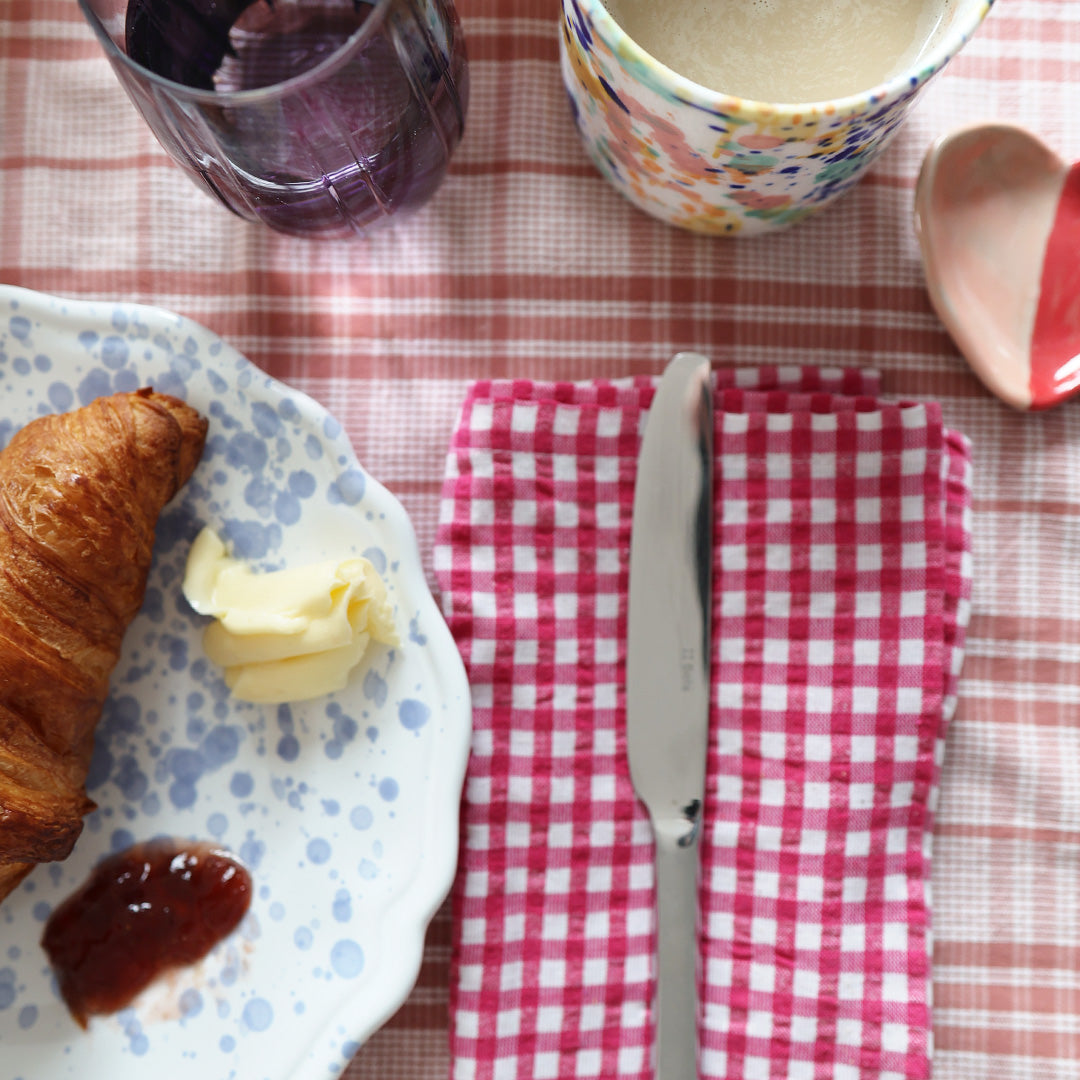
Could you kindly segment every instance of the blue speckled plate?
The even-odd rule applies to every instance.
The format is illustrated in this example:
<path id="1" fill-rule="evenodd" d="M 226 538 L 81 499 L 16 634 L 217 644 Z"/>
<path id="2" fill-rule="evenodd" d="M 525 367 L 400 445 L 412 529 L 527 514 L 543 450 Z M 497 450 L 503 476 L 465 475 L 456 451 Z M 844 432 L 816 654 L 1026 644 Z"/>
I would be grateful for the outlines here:
<path id="1" fill-rule="evenodd" d="M 148 384 L 184 398 L 211 418 L 207 449 L 193 479 L 163 513 L 145 607 L 129 630 L 101 724 L 88 787 L 98 806 L 67 862 L 40 866 L 0 908 L 0 1080 L 76 1077 L 272 1080 L 336 1077 L 361 1042 L 396 1010 L 415 982 L 427 924 L 449 889 L 456 861 L 458 812 L 471 725 L 468 686 L 460 657 L 426 586 L 413 531 L 402 506 L 360 466 L 337 422 L 312 400 L 269 378 L 206 329 L 162 310 L 121 304 L 71 302 L 0 285 L 0 446 L 24 423 L 44 412 L 68 410 L 101 394 Z M 403 645 L 377 653 L 344 693 L 298 706 L 262 707 L 232 701 L 217 670 L 200 654 L 201 620 L 190 611 L 179 592 L 189 542 L 203 522 L 214 523 L 238 554 L 268 567 L 354 553 L 368 555 L 386 577 Z M 46 917 L 106 853 L 159 834 L 216 840 L 241 855 L 252 871 L 256 896 L 241 929 L 195 968 L 177 972 L 146 992 L 133 1008 L 78 1029 L 59 999 L 39 940 Z"/>

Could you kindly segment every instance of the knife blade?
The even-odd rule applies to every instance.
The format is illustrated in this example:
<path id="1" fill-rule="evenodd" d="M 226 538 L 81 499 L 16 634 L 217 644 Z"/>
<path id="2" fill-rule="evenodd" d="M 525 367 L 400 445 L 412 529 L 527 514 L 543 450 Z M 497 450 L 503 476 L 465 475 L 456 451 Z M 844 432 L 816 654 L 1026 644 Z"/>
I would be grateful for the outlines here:
<path id="1" fill-rule="evenodd" d="M 713 461 L 713 412 L 710 362 L 697 353 L 679 353 L 668 363 L 647 416 L 638 459 L 630 543 L 626 693 L 626 740 L 631 779 L 637 795 L 648 811 L 656 846 L 657 930 L 657 985 L 654 1006 L 656 1080 L 694 1080 L 696 1076 L 698 839 L 702 824 L 710 694 Z"/>

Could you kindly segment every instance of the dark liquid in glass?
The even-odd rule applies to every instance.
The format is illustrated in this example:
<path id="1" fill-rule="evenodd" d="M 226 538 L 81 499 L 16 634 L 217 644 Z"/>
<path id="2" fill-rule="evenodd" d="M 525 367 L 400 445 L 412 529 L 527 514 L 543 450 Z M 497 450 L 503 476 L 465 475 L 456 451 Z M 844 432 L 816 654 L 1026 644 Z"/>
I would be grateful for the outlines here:
<path id="1" fill-rule="evenodd" d="M 181 108 L 154 130 L 175 158 L 202 177 L 230 209 L 262 219 L 280 231 L 302 234 L 347 235 L 424 204 L 443 179 L 450 155 L 462 132 L 467 89 L 464 49 L 456 14 L 440 0 L 433 0 L 440 19 L 434 27 L 423 18 L 424 4 L 416 0 L 379 5 L 355 0 L 129 0 L 125 41 L 129 57 L 160 76 L 209 93 L 277 89 L 203 105 L 196 124 Z M 352 36 L 367 29 L 344 64 L 332 57 Z M 302 77 L 329 59 L 326 70 Z M 158 101 L 146 113 L 162 111 Z"/>

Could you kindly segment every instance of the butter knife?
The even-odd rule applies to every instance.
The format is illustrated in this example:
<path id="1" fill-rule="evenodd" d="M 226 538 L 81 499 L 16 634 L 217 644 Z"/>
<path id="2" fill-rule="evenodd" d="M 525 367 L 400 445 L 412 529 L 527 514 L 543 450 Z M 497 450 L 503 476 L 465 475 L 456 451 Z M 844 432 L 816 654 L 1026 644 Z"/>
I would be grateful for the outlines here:
<path id="1" fill-rule="evenodd" d="M 648 811 L 656 843 L 658 978 L 654 1007 L 656 1080 L 694 1080 L 696 1076 L 698 839 L 702 824 L 710 694 L 713 432 L 713 413 L 710 362 L 696 353 L 679 353 L 668 363 L 647 416 L 638 461 L 630 544 L 626 694 L 626 733 L 630 773 L 635 792 Z"/>

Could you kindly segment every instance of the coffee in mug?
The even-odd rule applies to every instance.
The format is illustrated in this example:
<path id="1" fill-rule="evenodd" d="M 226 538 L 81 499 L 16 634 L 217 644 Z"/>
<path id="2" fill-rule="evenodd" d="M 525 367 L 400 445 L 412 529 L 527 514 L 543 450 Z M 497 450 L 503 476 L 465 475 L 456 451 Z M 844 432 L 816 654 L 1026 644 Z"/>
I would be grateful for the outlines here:
<path id="1" fill-rule="evenodd" d="M 561 68 L 574 119 L 590 158 L 612 185 L 642 210 L 676 226 L 713 235 L 753 235 L 787 227 L 825 208 L 856 183 L 896 134 L 922 89 L 963 48 L 995 0 L 562 0 Z"/>
<path id="2" fill-rule="evenodd" d="M 650 55 L 675 72 L 711 90 L 741 98 L 767 102 L 805 103 L 841 98 L 867 90 L 917 66 L 951 18 L 953 0 L 691 0 L 603 0 L 606 8 L 625 33 Z"/>

